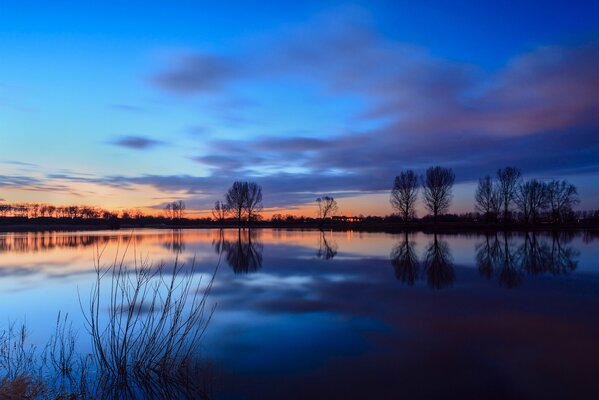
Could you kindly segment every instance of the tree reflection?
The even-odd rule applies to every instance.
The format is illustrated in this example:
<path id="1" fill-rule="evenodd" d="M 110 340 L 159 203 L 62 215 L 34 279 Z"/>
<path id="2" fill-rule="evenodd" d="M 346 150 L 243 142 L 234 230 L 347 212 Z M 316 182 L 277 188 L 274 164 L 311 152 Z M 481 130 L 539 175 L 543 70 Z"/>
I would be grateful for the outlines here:
<path id="1" fill-rule="evenodd" d="M 331 259 L 335 257 L 337 253 L 338 246 L 332 237 L 332 236 L 327 240 L 325 232 L 321 230 L 319 237 L 319 246 L 318 250 L 316 254 L 318 258 L 327 260 Z"/>
<path id="2" fill-rule="evenodd" d="M 548 240 L 534 232 L 525 232 L 523 242 L 517 248 L 509 238 L 508 233 L 504 232 L 501 238 L 496 234 L 486 236 L 484 241 L 476 245 L 476 260 L 481 276 L 489 279 L 496 277 L 501 285 L 510 288 L 518 286 L 522 281 L 524 275 L 536 275 L 548 273 L 555 275 L 568 273 L 576 269 L 578 262 L 579 252 L 566 244 L 572 239 L 571 235 L 557 232 L 553 233 Z"/>
<path id="3" fill-rule="evenodd" d="M 433 241 L 426 249 L 424 265 L 424 271 L 429 286 L 436 289 L 440 289 L 451 285 L 455 279 L 455 274 L 451 260 L 451 255 L 449 247 L 445 241 L 439 240 L 435 232 Z"/>
<path id="4" fill-rule="evenodd" d="M 259 234 L 257 230 L 245 229 L 238 229 L 236 237 L 231 240 L 226 237 L 224 230 L 220 229 L 217 238 L 213 239 L 213 246 L 217 254 L 224 253 L 227 262 L 233 269 L 236 274 L 255 272 L 262 266 L 262 256 L 263 246 L 259 240 Z"/>
<path id="5" fill-rule="evenodd" d="M 510 288 L 518 286 L 522 280 L 522 274 L 515 266 L 516 258 L 508 235 L 505 231 L 501 238 L 496 234 L 487 234 L 484 241 L 476 245 L 476 260 L 480 275 L 488 279 L 492 279 L 496 274 L 500 285 Z"/>
<path id="6" fill-rule="evenodd" d="M 97 246 L 102 246 L 112 240 L 111 235 L 89 234 L 66 234 L 62 232 L 17 232 L 13 233 L 7 233 L 0 235 L 0 253 L 32 253 L 64 248 L 76 249 Z M 135 239 L 139 241 L 143 240 L 142 236 L 136 234 Z"/>
<path id="7" fill-rule="evenodd" d="M 391 263 L 393 265 L 395 272 L 396 279 L 406 284 L 412 286 L 419 277 L 419 261 L 415 249 L 414 242 L 409 240 L 408 232 L 405 232 L 403 240 L 398 243 L 392 250 L 390 255 Z"/>
<path id="8" fill-rule="evenodd" d="M 172 229 L 170 236 L 165 235 L 165 238 L 163 243 L 163 247 L 177 254 L 182 253 L 185 249 L 185 243 L 181 229 Z"/>

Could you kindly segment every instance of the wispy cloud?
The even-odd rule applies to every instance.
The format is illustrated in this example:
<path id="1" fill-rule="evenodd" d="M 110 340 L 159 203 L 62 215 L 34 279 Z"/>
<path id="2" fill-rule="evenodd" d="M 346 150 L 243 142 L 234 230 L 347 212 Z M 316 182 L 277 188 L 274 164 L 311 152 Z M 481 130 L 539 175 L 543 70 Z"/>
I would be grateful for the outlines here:
<path id="1" fill-rule="evenodd" d="M 238 77 L 241 70 L 238 66 L 235 61 L 230 59 L 213 54 L 201 53 L 182 55 L 175 58 L 173 66 L 167 70 L 155 75 L 151 80 L 157 85 L 165 89 L 179 93 L 188 94 L 202 92 L 211 92 L 222 89 L 229 82 Z"/>
<path id="2" fill-rule="evenodd" d="M 153 148 L 159 146 L 165 145 L 166 144 L 162 141 L 142 136 L 123 136 L 110 141 L 110 144 L 126 148 L 137 150 L 144 150 Z"/>
<path id="3" fill-rule="evenodd" d="M 214 140 L 206 143 L 206 153 L 192 156 L 193 160 L 209 166 L 214 176 L 235 176 L 259 179 L 282 199 L 295 203 L 321 190 L 353 193 L 385 190 L 400 169 L 408 167 L 421 170 L 431 164 L 444 164 L 454 168 L 461 181 L 471 180 L 507 164 L 517 165 L 529 173 L 557 174 L 599 171 L 599 68 L 599 40 L 567 46 L 543 46 L 515 56 L 500 69 L 489 71 L 472 64 L 440 58 L 419 47 L 385 38 L 359 14 L 343 12 L 326 14 L 306 23 L 285 29 L 227 56 L 202 52 L 180 58 L 155 81 L 162 88 L 176 93 L 199 94 L 216 91 L 225 96 L 238 96 L 235 86 L 260 82 L 308 82 L 330 102 L 354 96 L 362 99 L 363 108 L 350 118 L 374 123 L 375 128 L 346 130 L 320 137 L 313 135 L 258 135 L 246 140 Z"/>

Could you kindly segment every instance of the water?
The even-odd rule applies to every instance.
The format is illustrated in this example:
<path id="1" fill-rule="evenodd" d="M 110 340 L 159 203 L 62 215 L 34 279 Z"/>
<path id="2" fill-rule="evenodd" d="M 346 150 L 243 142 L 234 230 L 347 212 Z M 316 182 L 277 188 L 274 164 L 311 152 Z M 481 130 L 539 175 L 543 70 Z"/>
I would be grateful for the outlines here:
<path id="1" fill-rule="evenodd" d="M 203 342 L 204 356 L 210 363 L 214 398 L 232 399 L 377 398 L 599 398 L 599 384 L 596 376 L 599 360 L 599 239 L 587 234 L 436 235 L 268 230 L 239 231 L 235 230 L 140 230 L 133 232 L 39 233 L 0 233 L 0 312 L 3 322 L 26 321 L 33 342 L 42 346 L 53 332 L 58 312 L 67 313 L 79 335 L 82 351 L 88 351 L 79 300 L 88 294 L 94 279 L 93 261 L 100 250 L 102 264 L 110 264 L 118 255 L 131 264 L 145 258 L 154 263 L 171 263 L 176 258 L 190 266 L 195 258 L 195 274 L 209 276 L 218 268 L 209 301 L 217 305 Z"/>

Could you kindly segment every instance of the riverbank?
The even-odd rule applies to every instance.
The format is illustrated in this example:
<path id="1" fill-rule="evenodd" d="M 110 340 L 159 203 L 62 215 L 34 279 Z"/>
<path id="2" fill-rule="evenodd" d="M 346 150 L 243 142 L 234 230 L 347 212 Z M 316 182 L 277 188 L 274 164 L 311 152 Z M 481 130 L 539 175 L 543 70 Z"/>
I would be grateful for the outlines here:
<path id="1" fill-rule="evenodd" d="M 30 219 L 20 218 L 1 218 L 0 223 L 0 232 L 72 231 L 86 231 L 132 229 L 217 229 L 222 228 L 283 229 L 316 230 L 321 229 L 337 231 L 387 232 L 388 233 L 410 231 L 457 233 L 462 232 L 524 231 L 590 231 L 599 233 L 599 223 L 586 222 L 582 223 L 555 224 L 545 223 L 534 224 L 512 223 L 507 224 L 460 221 L 443 221 L 436 223 L 426 220 L 416 221 L 406 224 L 402 222 L 376 221 L 345 222 L 333 221 L 328 221 L 323 224 L 313 221 L 261 221 L 240 225 L 232 221 L 227 221 L 220 223 L 211 221 L 186 219 L 178 221 L 156 220 L 119 220 L 47 218 Z"/>

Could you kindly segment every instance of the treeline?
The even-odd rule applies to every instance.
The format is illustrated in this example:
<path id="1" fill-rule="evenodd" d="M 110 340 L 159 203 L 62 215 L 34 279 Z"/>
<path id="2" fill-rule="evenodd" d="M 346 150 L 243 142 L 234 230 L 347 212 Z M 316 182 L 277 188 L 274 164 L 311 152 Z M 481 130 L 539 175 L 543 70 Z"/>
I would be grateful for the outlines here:
<path id="1" fill-rule="evenodd" d="M 132 218 L 144 215 L 138 210 L 128 210 L 117 213 L 100 208 L 81 205 L 55 206 L 50 204 L 36 203 L 9 203 L 5 204 L 0 204 L 0 217 L 31 218 L 41 218 L 45 217 L 49 218 L 92 219 L 109 219 L 121 217 Z"/>
<path id="2" fill-rule="evenodd" d="M 543 181 L 536 179 L 523 180 L 521 170 L 509 166 L 498 170 L 494 176 L 487 175 L 479 179 L 475 194 L 474 204 L 477 212 L 470 216 L 477 220 L 482 218 L 486 222 L 517 222 L 535 224 L 539 222 L 549 222 L 555 224 L 561 224 L 575 221 L 582 218 L 592 218 L 596 215 L 592 213 L 581 214 L 574 212 L 573 207 L 580 203 L 577 187 L 564 180 Z M 435 223 L 440 215 L 444 215 L 449 208 L 452 198 L 452 192 L 455 176 L 451 169 L 438 166 L 427 168 L 425 176 L 419 176 L 412 170 L 401 171 L 395 178 L 390 199 L 391 205 L 405 223 L 416 218 L 415 210 L 419 199 L 423 200 L 423 205 L 430 212 Z"/>
<path id="3" fill-rule="evenodd" d="M 372 224 L 422 223 L 433 224 L 440 222 L 459 225 L 459 223 L 480 224 L 552 224 L 556 225 L 599 222 L 599 211 L 573 211 L 580 202 L 577 187 L 565 180 L 554 180 L 524 179 L 520 170 L 510 166 L 497 170 L 495 176 L 487 175 L 479 179 L 474 196 L 475 212 L 457 215 L 448 213 L 452 201 L 455 175 L 452 169 L 433 165 L 422 176 L 410 169 L 401 171 L 394 179 L 389 201 L 396 213 L 389 216 L 335 216 L 339 209 L 336 199 L 329 196 L 318 197 L 315 201 L 315 217 L 274 214 L 270 220 L 263 220 L 260 212 L 263 208 L 262 187 L 255 182 L 235 181 L 224 195 L 224 199 L 216 201 L 212 210 L 212 218 L 185 218 L 186 203 L 181 200 L 170 202 L 164 206 L 162 216 L 144 214 L 140 209 L 129 209 L 118 212 L 83 205 L 56 206 L 40 203 L 10 203 L 0 204 L 0 217 L 16 219 L 49 219 L 110 221 L 114 223 L 129 221 L 129 225 L 147 226 L 164 224 L 186 226 L 217 224 L 221 226 L 252 224 L 281 226 L 290 225 L 310 226 L 314 225 L 355 223 Z M 418 219 L 415 211 L 420 201 L 429 214 Z"/>
<path id="4" fill-rule="evenodd" d="M 156 216 L 143 213 L 140 209 L 127 209 L 119 211 L 111 211 L 97 207 L 82 205 L 54 206 L 49 204 L 35 203 L 10 203 L 0 204 L 0 217 L 18 219 L 65 219 L 74 220 L 78 219 L 83 220 L 145 220 L 149 219 L 156 220 L 173 220 L 184 219 L 185 203 L 180 200 L 175 202 L 169 203 L 164 207 L 163 215 Z"/>

